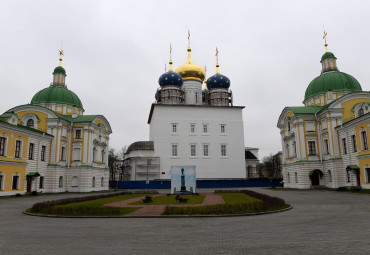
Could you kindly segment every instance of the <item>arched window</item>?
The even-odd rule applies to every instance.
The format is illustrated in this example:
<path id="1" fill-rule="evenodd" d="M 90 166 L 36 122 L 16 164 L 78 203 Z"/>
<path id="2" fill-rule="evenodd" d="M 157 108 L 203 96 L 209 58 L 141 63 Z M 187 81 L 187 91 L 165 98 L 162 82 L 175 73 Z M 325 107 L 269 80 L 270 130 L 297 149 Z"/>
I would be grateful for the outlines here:
<path id="1" fill-rule="evenodd" d="M 70 186 L 74 187 L 78 187 L 79 183 L 79 180 L 77 176 L 73 176 L 72 181 L 72 185 Z"/>
<path id="2" fill-rule="evenodd" d="M 33 119 L 29 119 L 27 122 L 27 127 L 35 128 L 34 127 L 34 120 Z"/>
<path id="3" fill-rule="evenodd" d="M 93 177 L 92 180 L 92 187 L 95 187 L 95 177 Z"/>
<path id="4" fill-rule="evenodd" d="M 61 175 L 59 178 L 59 188 L 62 188 L 63 186 L 63 178 Z"/>
<path id="5" fill-rule="evenodd" d="M 364 115 L 364 111 L 361 107 L 358 111 L 358 116 L 360 116 Z"/>
<path id="6" fill-rule="evenodd" d="M 96 162 L 96 153 L 97 151 L 95 146 L 93 149 L 93 162 Z"/>
<path id="7" fill-rule="evenodd" d="M 101 152 L 102 156 L 101 162 L 104 163 L 105 151 L 103 148 Z"/>
<path id="8" fill-rule="evenodd" d="M 104 185 L 104 177 L 101 177 L 101 187 L 105 186 Z"/>
<path id="9" fill-rule="evenodd" d="M 331 170 L 329 170 L 327 171 L 328 177 L 328 182 L 332 182 L 332 177 Z"/>
<path id="10" fill-rule="evenodd" d="M 295 183 L 298 183 L 298 179 L 297 172 L 295 172 Z"/>
<path id="11" fill-rule="evenodd" d="M 290 174 L 289 172 L 287 176 L 288 178 L 288 183 L 290 183 Z"/>

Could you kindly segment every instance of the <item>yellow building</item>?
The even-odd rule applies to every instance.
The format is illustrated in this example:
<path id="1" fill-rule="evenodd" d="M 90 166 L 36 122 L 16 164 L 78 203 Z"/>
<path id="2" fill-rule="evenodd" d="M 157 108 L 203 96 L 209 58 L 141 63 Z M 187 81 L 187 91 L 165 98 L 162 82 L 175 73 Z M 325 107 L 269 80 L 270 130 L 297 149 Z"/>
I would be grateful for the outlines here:
<path id="1" fill-rule="evenodd" d="M 369 177 L 368 165 L 370 165 L 367 136 L 369 121 L 369 117 L 370 92 L 362 90 L 360 83 L 351 75 L 339 71 L 335 55 L 327 50 L 327 45 L 325 40 L 326 51 L 321 58 L 322 71 L 320 75 L 312 80 L 306 90 L 303 102 L 304 106 L 285 107 L 280 115 L 277 126 L 280 130 L 283 154 L 282 163 L 284 186 L 294 188 L 303 188 L 324 187 L 335 188 L 343 186 L 361 186 L 365 188 L 370 188 L 367 184 Z"/>
<path id="2" fill-rule="evenodd" d="M 0 171 L 3 176 L 15 173 L 19 173 L 19 193 L 32 191 L 47 192 L 84 192 L 108 189 L 109 170 L 108 165 L 108 156 L 109 136 L 112 131 L 109 123 L 103 115 L 83 115 L 84 109 L 81 101 L 75 93 L 67 88 L 65 83 L 66 72 L 62 65 L 62 59 L 63 51 L 60 51 L 60 64 L 54 70 L 52 84 L 36 93 L 29 104 L 13 107 L 0 116 L 3 126 L 17 128 L 19 133 L 9 131 L 0 133 L 2 143 L 6 145 L 6 156 L 0 156 Z M 20 140 L 21 150 L 20 157 L 13 157 L 18 144 L 13 136 Z M 0 194 L 6 194 L 5 187 L 9 188 L 8 177 L 1 177 L 4 184 L 4 191 Z M 11 160 L 12 168 L 1 163 Z M 23 128 L 34 135 L 20 133 Z M 33 157 L 26 156 L 30 150 L 35 152 Z"/>

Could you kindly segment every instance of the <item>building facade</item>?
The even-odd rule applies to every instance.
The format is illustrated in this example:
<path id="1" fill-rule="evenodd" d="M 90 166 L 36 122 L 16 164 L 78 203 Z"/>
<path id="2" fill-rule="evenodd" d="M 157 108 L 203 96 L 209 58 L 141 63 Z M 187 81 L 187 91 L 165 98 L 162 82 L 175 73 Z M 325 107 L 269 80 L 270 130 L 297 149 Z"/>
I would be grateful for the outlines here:
<path id="1" fill-rule="evenodd" d="M 245 165 L 244 134 L 242 111 L 244 106 L 233 106 L 232 93 L 230 89 L 230 79 L 220 73 L 218 61 L 218 50 L 216 49 L 217 62 L 215 74 L 205 81 L 206 76 L 205 69 L 193 62 L 191 54 L 190 40 L 187 51 L 188 53 L 186 63 L 178 67 L 175 71 L 172 66 L 172 60 L 170 56 L 170 69 L 159 77 L 159 86 L 155 94 L 156 102 L 152 104 L 149 115 L 148 122 L 150 126 L 149 141 L 140 143 L 152 144 L 148 150 L 134 150 L 128 150 L 124 159 L 124 171 L 130 180 L 151 180 L 156 179 L 165 180 L 171 178 L 171 166 L 188 165 L 196 165 L 196 179 L 245 179 L 247 174 Z M 131 169 L 135 168 L 133 163 L 140 159 L 144 162 L 149 158 L 158 158 L 159 167 L 155 168 L 156 173 L 151 175 L 142 174 L 141 177 L 132 178 Z M 134 147 L 135 143 L 128 148 Z"/>
<path id="2" fill-rule="evenodd" d="M 368 152 L 367 143 L 367 127 L 369 120 L 366 114 L 370 100 L 370 93 L 362 90 L 360 83 L 351 75 L 339 71 L 334 54 L 328 51 L 325 41 L 326 51 L 321 60 L 322 70 L 320 75 L 311 81 L 305 92 L 304 106 L 288 107 L 284 108 L 279 118 L 277 126 L 280 130 L 283 155 L 282 164 L 284 183 L 285 187 L 298 188 L 326 187 L 331 188 L 359 186 L 369 188 L 366 177 L 368 162 L 367 156 Z"/>
<path id="3" fill-rule="evenodd" d="M 41 90 L 35 94 L 29 104 L 13 107 L 0 116 L 0 122 L 17 127 L 26 127 L 32 134 L 27 134 L 20 144 L 26 152 L 34 151 L 36 156 L 32 157 L 26 153 L 22 153 L 16 161 L 25 160 L 25 178 L 21 180 L 17 193 L 36 191 L 41 192 L 84 192 L 108 189 L 109 171 L 107 166 L 108 158 L 109 135 L 112 131 L 109 123 L 103 115 L 83 115 L 84 110 L 81 101 L 75 93 L 68 89 L 65 83 L 66 72 L 62 65 L 62 50 L 60 56 L 60 65 L 53 70 L 53 81 L 50 86 Z M 8 171 L 9 167 L 1 163 L 14 159 L 13 152 L 9 151 L 0 156 L 0 172 Z M 10 144 L 9 138 L 18 134 L 14 132 L 4 133 L 0 134 L 0 140 Z"/>

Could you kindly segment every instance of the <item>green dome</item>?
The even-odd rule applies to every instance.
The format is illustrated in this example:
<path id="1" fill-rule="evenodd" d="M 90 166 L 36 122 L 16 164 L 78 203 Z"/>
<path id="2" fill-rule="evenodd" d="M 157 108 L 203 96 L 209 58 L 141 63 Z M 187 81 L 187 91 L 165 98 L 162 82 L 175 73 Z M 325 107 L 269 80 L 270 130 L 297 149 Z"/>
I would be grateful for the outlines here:
<path id="1" fill-rule="evenodd" d="M 34 95 L 31 101 L 31 104 L 48 103 L 56 103 L 65 104 L 77 107 L 83 109 L 82 103 L 77 95 L 63 86 L 58 86 L 52 85 L 49 87 L 41 90 Z"/>
<path id="2" fill-rule="evenodd" d="M 336 58 L 333 53 L 329 52 L 325 52 L 322 57 L 321 60 L 322 61 L 328 58 L 335 58 L 336 60 Z"/>
<path id="3" fill-rule="evenodd" d="M 348 74 L 341 72 L 328 72 L 324 73 L 312 80 L 305 92 L 305 100 L 316 95 L 320 94 L 325 93 L 330 90 L 332 91 L 336 91 L 355 92 L 362 91 L 361 85 L 359 83 L 355 78 Z"/>
<path id="4" fill-rule="evenodd" d="M 66 71 L 65 70 L 62 66 L 59 66 L 55 68 L 53 74 L 56 73 L 61 73 L 65 75 L 66 75 Z"/>

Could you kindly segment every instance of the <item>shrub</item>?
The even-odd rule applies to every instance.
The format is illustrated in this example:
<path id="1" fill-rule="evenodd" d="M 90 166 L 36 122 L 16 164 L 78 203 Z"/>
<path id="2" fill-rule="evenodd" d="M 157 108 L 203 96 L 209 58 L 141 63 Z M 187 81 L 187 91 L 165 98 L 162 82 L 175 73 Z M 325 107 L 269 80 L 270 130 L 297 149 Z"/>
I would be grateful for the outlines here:
<path id="1" fill-rule="evenodd" d="M 346 191 L 347 189 L 347 187 L 341 186 L 343 187 L 339 187 L 338 186 L 337 191 Z"/>
<path id="2" fill-rule="evenodd" d="M 153 202 L 152 197 L 150 196 L 146 196 L 143 200 L 142 198 L 143 203 L 149 203 Z"/>

